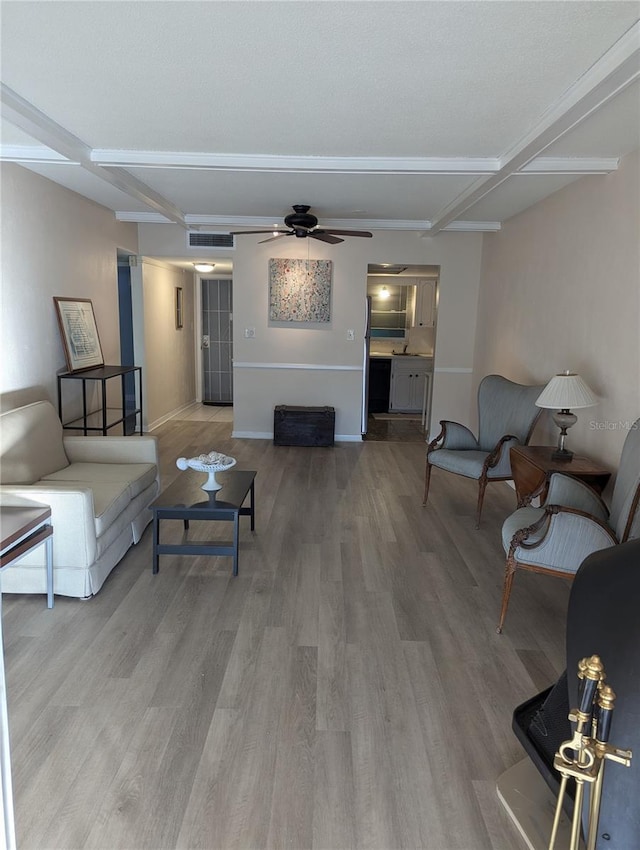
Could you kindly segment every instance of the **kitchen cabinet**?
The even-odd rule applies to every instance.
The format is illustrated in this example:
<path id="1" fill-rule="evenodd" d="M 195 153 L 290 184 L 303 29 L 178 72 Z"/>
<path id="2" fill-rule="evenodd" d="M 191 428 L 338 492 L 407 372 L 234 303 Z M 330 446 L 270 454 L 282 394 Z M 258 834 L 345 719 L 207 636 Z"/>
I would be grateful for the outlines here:
<path id="1" fill-rule="evenodd" d="M 424 412 L 425 400 L 428 403 L 432 366 L 431 361 L 425 358 L 417 356 L 395 356 L 392 360 L 389 410 L 395 412 Z"/>
<path id="2" fill-rule="evenodd" d="M 415 303 L 413 327 L 433 327 L 435 322 L 436 281 L 429 279 L 423 279 L 417 278 L 415 288 Z"/>

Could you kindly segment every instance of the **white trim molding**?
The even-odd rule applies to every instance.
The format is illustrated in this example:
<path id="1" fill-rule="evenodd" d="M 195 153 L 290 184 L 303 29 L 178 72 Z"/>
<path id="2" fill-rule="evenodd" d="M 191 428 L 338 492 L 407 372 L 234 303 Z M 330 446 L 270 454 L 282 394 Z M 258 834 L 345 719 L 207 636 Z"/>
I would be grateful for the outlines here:
<path id="1" fill-rule="evenodd" d="M 358 372 L 362 372 L 362 365 L 354 366 L 345 365 L 323 364 L 287 363 L 283 363 L 273 362 L 269 363 L 261 362 L 250 362 L 234 361 L 233 368 L 250 369 L 289 370 L 341 371 Z"/>
<path id="2" fill-rule="evenodd" d="M 273 440 L 273 431 L 268 432 L 240 431 L 233 430 L 231 436 L 238 439 L 264 439 Z M 335 442 L 362 442 L 362 434 L 337 434 L 333 436 Z"/>
<path id="3" fill-rule="evenodd" d="M 473 372 L 473 368 L 461 367 L 434 367 L 434 373 L 466 374 L 469 374 Z"/>

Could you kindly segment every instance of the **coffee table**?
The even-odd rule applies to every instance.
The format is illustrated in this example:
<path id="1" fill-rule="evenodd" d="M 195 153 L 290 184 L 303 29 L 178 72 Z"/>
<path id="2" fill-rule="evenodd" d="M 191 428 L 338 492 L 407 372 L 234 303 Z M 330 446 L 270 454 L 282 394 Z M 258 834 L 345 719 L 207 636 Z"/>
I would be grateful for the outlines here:
<path id="1" fill-rule="evenodd" d="M 250 516 L 251 530 L 255 531 L 254 490 L 255 471 L 231 470 L 223 473 L 216 473 L 223 488 L 211 493 L 202 490 L 201 485 L 205 479 L 203 475 L 192 471 L 182 473 L 150 506 L 153 513 L 153 574 L 159 573 L 159 555 L 164 554 L 187 555 L 225 555 L 233 557 L 233 575 L 238 576 L 239 516 Z M 233 521 L 233 540 L 229 542 L 215 541 L 199 541 L 168 544 L 160 542 L 160 520 L 182 520 L 186 532 L 191 520 L 222 521 Z M 243 506 L 248 494 L 250 498 L 249 506 Z"/>

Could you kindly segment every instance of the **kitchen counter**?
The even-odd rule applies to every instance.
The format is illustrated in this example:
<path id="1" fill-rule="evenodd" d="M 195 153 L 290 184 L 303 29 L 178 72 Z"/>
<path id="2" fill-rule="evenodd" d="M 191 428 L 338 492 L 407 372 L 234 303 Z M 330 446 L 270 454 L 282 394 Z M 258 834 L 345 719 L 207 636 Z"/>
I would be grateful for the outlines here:
<path id="1" fill-rule="evenodd" d="M 384 352 L 370 351 L 369 357 L 374 359 L 385 358 L 389 359 L 398 358 L 404 359 L 414 357 L 433 361 L 433 355 L 424 353 L 409 353 L 405 354 L 399 353 Z"/>

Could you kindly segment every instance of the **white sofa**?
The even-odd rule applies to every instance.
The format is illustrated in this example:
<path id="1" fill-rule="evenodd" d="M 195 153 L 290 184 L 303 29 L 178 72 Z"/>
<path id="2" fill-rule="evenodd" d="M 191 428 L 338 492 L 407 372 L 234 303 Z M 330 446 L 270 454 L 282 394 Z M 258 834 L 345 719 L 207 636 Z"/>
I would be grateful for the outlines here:
<path id="1" fill-rule="evenodd" d="M 131 546 L 139 541 L 152 516 L 149 506 L 159 492 L 159 468 L 156 438 L 148 436 L 106 437 L 63 436 L 62 426 L 54 408 L 49 401 L 38 401 L 0 414 L 0 501 L 9 502 L 17 497 L 50 505 L 52 510 L 54 582 L 54 593 L 84 599 L 97 593 L 112 570 Z M 46 573 L 44 548 L 40 547 L 2 573 L 2 592 L 46 594 Z"/>

